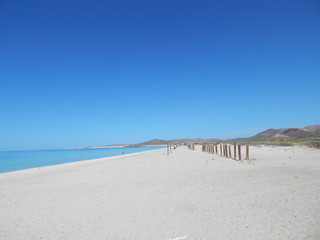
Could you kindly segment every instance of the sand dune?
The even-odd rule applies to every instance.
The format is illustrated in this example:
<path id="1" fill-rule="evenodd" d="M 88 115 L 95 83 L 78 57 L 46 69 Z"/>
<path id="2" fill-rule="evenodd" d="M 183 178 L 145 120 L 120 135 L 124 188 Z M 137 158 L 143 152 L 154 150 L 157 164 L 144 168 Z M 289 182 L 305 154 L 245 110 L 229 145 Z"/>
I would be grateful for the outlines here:
<path id="1" fill-rule="evenodd" d="M 88 161 L 0 174 L 0 239 L 24 240 L 29 239 L 85 239 L 140 240 L 196 239 L 266 239 L 271 240 L 282 239 L 320 239 L 320 150 L 303 147 L 251 147 L 251 157 L 254 161 L 238 161 L 202 152 L 199 147 L 194 151 L 181 146 L 169 156 L 165 156 L 166 148 L 148 152 Z"/>

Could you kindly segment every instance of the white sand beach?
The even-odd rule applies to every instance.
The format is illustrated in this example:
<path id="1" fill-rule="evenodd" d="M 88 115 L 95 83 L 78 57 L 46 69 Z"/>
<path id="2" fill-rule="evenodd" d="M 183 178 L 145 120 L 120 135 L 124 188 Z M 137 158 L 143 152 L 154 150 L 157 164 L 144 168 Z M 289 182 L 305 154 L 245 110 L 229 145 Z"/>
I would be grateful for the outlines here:
<path id="1" fill-rule="evenodd" d="M 197 147 L 195 151 L 189 150 L 185 147 L 180 147 L 167 157 L 165 149 L 89 161 L 72 163 L 0 174 L 0 240 L 7 240 L 70 239 L 85 240 L 138 240 L 201 239 L 205 240 L 244 239 L 249 240 L 320 239 L 320 150 L 303 147 L 265 147 L 251 147 L 251 157 L 254 161 L 238 161 L 203 152 Z"/>

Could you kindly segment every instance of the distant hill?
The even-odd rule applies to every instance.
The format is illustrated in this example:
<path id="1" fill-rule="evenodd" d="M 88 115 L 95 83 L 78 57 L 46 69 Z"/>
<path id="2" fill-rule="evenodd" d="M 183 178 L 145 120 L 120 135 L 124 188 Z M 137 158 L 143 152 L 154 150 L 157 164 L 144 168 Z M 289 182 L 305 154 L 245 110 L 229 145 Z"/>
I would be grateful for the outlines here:
<path id="1" fill-rule="evenodd" d="M 278 140 L 276 139 L 284 140 L 288 139 L 307 138 L 320 138 L 320 124 L 318 125 L 314 125 L 308 126 L 301 128 L 291 128 L 273 129 L 269 129 L 265 131 L 259 133 L 251 137 L 245 138 L 241 138 L 224 140 L 213 138 L 208 139 L 194 138 L 184 138 L 169 140 L 154 139 L 136 144 L 132 144 L 131 146 L 141 146 L 164 145 L 181 144 L 200 143 L 198 144 L 205 143 L 210 143 L 228 141 L 249 141 Z"/>
<path id="2" fill-rule="evenodd" d="M 153 139 L 154 140 L 150 140 L 145 142 L 134 144 L 135 145 L 142 145 L 146 146 L 151 145 L 166 145 L 170 143 L 171 142 L 167 140 Z"/>
<path id="3" fill-rule="evenodd" d="M 133 145 L 140 146 L 159 145 L 166 145 L 175 144 L 179 144 L 186 143 L 184 144 L 197 143 L 203 143 L 216 142 L 220 142 L 223 140 L 217 139 L 212 138 L 210 139 L 192 138 L 180 138 L 182 139 L 165 140 L 155 139 L 148 141 L 136 144 Z"/>
<path id="4" fill-rule="evenodd" d="M 320 129 L 317 130 L 312 133 L 312 137 L 320 137 Z"/>
<path id="5" fill-rule="evenodd" d="M 313 125 L 307 126 L 301 129 L 309 132 L 315 132 L 320 130 L 320 124 L 316 125 Z"/>
<path id="6" fill-rule="evenodd" d="M 207 143 L 211 143 L 220 142 L 227 141 L 225 142 L 236 141 L 234 142 L 243 141 L 253 141 L 276 140 L 301 139 L 316 138 L 316 139 L 320 138 L 320 124 L 316 125 L 306 126 L 302 128 L 292 128 L 270 129 L 266 130 L 255 135 L 251 137 L 245 138 L 240 138 L 224 140 L 213 138 L 208 139 L 194 138 L 184 138 L 169 140 L 154 139 L 148 141 L 135 144 L 118 144 L 102 146 L 90 147 L 78 147 L 81 148 L 95 148 L 118 147 L 124 147 L 143 146 L 166 145 L 181 144 L 200 143 L 198 144 Z"/>
<path id="7" fill-rule="evenodd" d="M 269 129 L 265 131 L 259 133 L 251 137 L 247 138 L 244 139 L 249 140 L 269 140 L 282 139 L 303 138 L 316 138 L 320 137 L 320 125 L 311 125 L 313 126 L 308 126 L 301 128 L 293 128 L 273 129 Z"/>

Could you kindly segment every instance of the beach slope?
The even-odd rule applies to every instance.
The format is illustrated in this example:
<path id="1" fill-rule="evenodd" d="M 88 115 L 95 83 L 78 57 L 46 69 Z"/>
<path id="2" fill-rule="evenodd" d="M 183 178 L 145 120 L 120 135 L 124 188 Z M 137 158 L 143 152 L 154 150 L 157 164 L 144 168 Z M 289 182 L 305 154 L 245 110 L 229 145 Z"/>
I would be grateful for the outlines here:
<path id="1" fill-rule="evenodd" d="M 135 240 L 166 240 L 184 237 L 184 239 L 244 239 L 251 240 L 320 239 L 320 150 L 303 147 L 285 147 L 258 146 L 250 148 L 252 161 L 238 161 L 203 152 L 197 147 L 195 151 L 180 146 L 167 157 L 165 148 L 146 152 L 40 168 L 0 174 L 0 239 L 13 239 L 17 240 L 34 239 L 69 239 L 86 240 L 90 239 Z"/>

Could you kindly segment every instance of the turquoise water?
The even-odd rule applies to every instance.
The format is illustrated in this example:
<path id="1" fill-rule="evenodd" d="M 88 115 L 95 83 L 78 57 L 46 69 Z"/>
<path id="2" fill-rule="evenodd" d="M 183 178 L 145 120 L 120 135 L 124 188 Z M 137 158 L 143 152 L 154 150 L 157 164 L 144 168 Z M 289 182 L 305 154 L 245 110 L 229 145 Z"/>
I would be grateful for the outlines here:
<path id="1" fill-rule="evenodd" d="M 66 163 L 78 161 L 94 159 L 104 157 L 126 154 L 145 151 L 158 149 L 163 147 L 157 146 L 151 146 L 149 147 L 132 147 L 110 148 L 86 149 L 70 149 L 48 150 L 39 150 L 17 151 L 0 151 L 0 172 L 8 172 L 12 171 L 46 166 Z"/>

